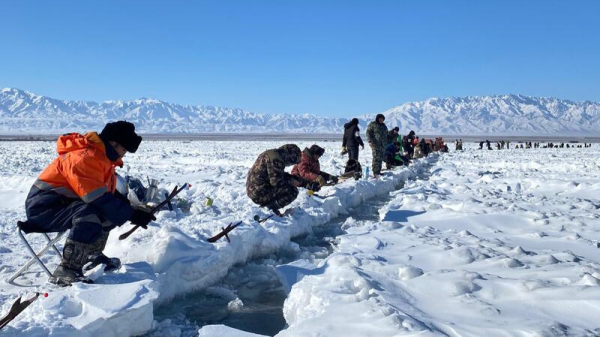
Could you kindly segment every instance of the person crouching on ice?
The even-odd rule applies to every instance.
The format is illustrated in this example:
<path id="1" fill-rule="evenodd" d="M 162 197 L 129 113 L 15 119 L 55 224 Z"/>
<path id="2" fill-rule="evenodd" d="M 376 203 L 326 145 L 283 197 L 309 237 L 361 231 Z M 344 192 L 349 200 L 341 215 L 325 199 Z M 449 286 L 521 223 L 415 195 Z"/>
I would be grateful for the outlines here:
<path id="1" fill-rule="evenodd" d="M 386 164 L 387 169 L 392 169 L 393 167 L 400 166 L 404 165 L 405 166 L 409 166 L 409 162 L 408 158 L 402 155 L 400 150 L 401 146 L 400 142 L 395 141 L 387 145 L 384 154 L 384 160 Z"/>
<path id="2" fill-rule="evenodd" d="M 143 138 L 135 134 L 135 127 L 131 122 L 119 121 L 106 125 L 100 134 L 93 132 L 83 135 L 75 133 L 67 134 L 58 138 L 57 149 L 59 156 L 40 175 L 32 187 L 26 200 L 27 225 L 35 232 L 59 232 L 70 229 L 69 234 L 64 246 L 62 260 L 54 272 L 50 282 L 63 286 L 67 286 L 74 282 L 92 283 L 83 274 L 83 266 L 90 262 L 94 265 L 105 264 L 105 272 L 120 268 L 120 259 L 106 257 L 102 252 L 106 244 L 110 230 L 129 221 L 145 228 L 149 222 L 156 219 L 152 214 L 141 210 L 134 210 L 125 197 L 116 192 L 116 178 L 115 167 L 123 165 L 122 157 L 128 152 L 135 153 Z"/>
<path id="3" fill-rule="evenodd" d="M 325 150 L 317 145 L 313 145 L 309 148 L 305 148 L 302 153 L 300 163 L 294 166 L 291 172 L 292 176 L 297 176 L 311 182 L 317 182 L 320 188 L 324 186 L 329 180 L 336 184 L 338 181 L 338 177 L 320 170 L 319 158 L 324 154 Z"/>
<path id="4" fill-rule="evenodd" d="M 300 148 L 293 144 L 288 144 L 275 149 L 268 150 L 259 155 L 256 161 L 248 173 L 246 185 L 246 191 L 249 198 L 255 203 L 262 207 L 266 207 L 272 210 L 276 214 L 280 215 L 279 209 L 288 205 L 296 199 L 298 195 L 298 187 L 306 187 L 313 190 L 318 190 L 318 183 L 311 183 L 300 177 L 293 176 L 284 171 L 285 167 L 299 163 L 301 154 Z"/>

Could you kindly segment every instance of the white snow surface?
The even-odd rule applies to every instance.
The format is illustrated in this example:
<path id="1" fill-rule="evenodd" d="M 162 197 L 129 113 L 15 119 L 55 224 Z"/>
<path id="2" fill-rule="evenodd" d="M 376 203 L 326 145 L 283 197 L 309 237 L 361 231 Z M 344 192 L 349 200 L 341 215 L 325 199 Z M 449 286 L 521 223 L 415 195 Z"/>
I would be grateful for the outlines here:
<path id="1" fill-rule="evenodd" d="M 195 290 L 206 289 L 220 280 L 233 265 L 292 248 L 291 238 L 305 234 L 339 216 L 346 216 L 367 199 L 391 194 L 391 200 L 380 209 L 379 221 L 358 221 L 350 215 L 342 226 L 346 233 L 337 237 L 333 255 L 312 261 L 299 261 L 277 267 L 288 294 L 283 310 L 288 326 L 279 336 L 589 336 L 600 335 L 600 251 L 599 148 L 481 151 L 466 143 L 466 151 L 439 155 L 415 161 L 410 168 L 399 168 L 376 180 L 348 181 L 318 192 L 327 199 L 310 198 L 303 190 L 292 206 L 297 208 L 292 216 L 272 219 L 261 225 L 251 220 L 254 214 L 268 215 L 245 196 L 246 173 L 260 152 L 280 146 L 283 142 L 143 142 L 137 154 L 128 154 L 121 174 L 161 179 L 160 187 L 169 188 L 187 181 L 193 186 L 182 195 L 193 203 L 190 212 L 162 211 L 147 231 L 140 230 L 123 242 L 116 237 L 131 227 L 127 224 L 110 236 L 106 254 L 120 257 L 125 265 L 117 273 L 105 274 L 98 268 L 90 274 L 97 284 L 58 288 L 46 283 L 46 276 L 37 266 L 17 282 L 28 287 L 0 284 L 0 297 L 3 315 L 18 295 L 30 296 L 34 291 L 49 291 L 49 298 L 40 298 L 2 331 L 0 336 L 130 336 L 153 330 L 153 335 L 178 336 L 178 328 L 169 328 L 169 321 L 155 322 L 152 307 Z M 2 210 L 0 221 L 0 279 L 6 279 L 29 258 L 16 234 L 15 221 L 25 218 L 23 204 L 30 185 L 42 169 L 56 156 L 53 142 L 0 142 L 0 203 Z M 339 155 L 339 142 L 325 142 L 326 153 L 321 160 L 323 170 L 338 174 L 345 162 Z M 229 222 L 243 219 L 245 223 L 231 233 L 231 245 L 223 240 L 213 245 L 204 241 Z M 252 336 L 220 325 L 202 326 L 199 336 Z M 43 259 L 52 270 L 58 261 L 49 253 Z M 33 233 L 27 237 L 39 246 L 43 240 Z M 361 152 L 361 162 L 370 161 L 369 150 Z M 212 207 L 203 206 L 207 196 L 215 199 Z M 302 141 L 301 148 L 312 144 Z"/>
<path id="2" fill-rule="evenodd" d="M 394 199 L 381 209 L 379 222 L 346 221 L 347 234 L 340 237 L 336 251 L 309 273 L 301 267 L 300 282 L 294 283 L 283 310 L 289 327 L 278 336 L 390 336 L 407 335 L 432 336 L 600 336 L 600 210 L 600 182 L 598 149 L 556 149 L 480 151 L 469 146 L 465 152 L 442 155 L 432 168 L 430 179 L 410 182 L 402 189 L 392 193 Z"/>
<path id="3" fill-rule="evenodd" d="M 147 98 L 128 101 L 111 101 L 101 102 L 59 100 L 12 88 L 0 89 L 0 134 L 17 135 L 59 134 L 67 132 L 101 129 L 106 122 L 124 119 L 135 123 L 137 130 L 146 133 L 283 133 L 343 133 L 343 125 L 351 118 L 330 118 L 311 115 L 261 114 L 235 108 L 183 105 Z M 383 112 L 388 128 L 398 126 L 402 135 L 413 129 L 418 134 L 441 135 L 545 135 L 596 136 L 600 134 L 600 103 L 587 101 L 576 102 L 554 98 L 536 97 L 520 95 L 499 95 L 495 96 L 485 96 L 434 98 L 419 102 L 408 102 Z M 359 118 L 363 131 L 376 114 L 367 114 Z"/>
<path id="4" fill-rule="evenodd" d="M 24 278 L 16 279 L 17 283 L 29 287 L 23 288 L 4 283 L 1 287 L 0 296 L 5 311 L 17 294 L 31 294 L 34 290 L 50 292 L 50 297 L 38 300 L 0 334 L 11 335 L 17 333 L 24 336 L 54 335 L 111 336 L 135 335 L 153 328 L 152 306 L 189 292 L 207 288 L 222 278 L 233 265 L 275 252 L 291 244 L 290 238 L 303 234 L 360 204 L 367 199 L 393 191 L 399 183 L 415 176 L 417 170 L 433 158 L 420 161 L 410 170 L 402 170 L 378 180 L 347 181 L 337 186 L 324 188 L 320 193 L 329 196 L 325 200 L 309 197 L 305 189 L 291 206 L 297 208 L 292 217 L 274 218 L 260 225 L 251 219 L 257 214 L 264 218 L 269 213 L 253 204 L 245 195 L 245 184 L 247 172 L 261 151 L 280 146 L 284 143 L 256 142 L 251 144 L 231 142 L 144 142 L 136 154 L 128 154 L 123 168 L 118 170 L 122 175 L 129 174 L 144 179 L 147 175 L 161 180 L 159 187 L 170 189 L 176 184 L 191 183 L 192 187 L 181 195 L 193 203 L 189 214 L 179 210 L 159 212 L 155 223 L 146 231 L 140 230 L 126 240 L 120 242 L 116 235 L 131 227 L 127 224 L 111 234 L 105 254 L 120 257 L 125 266 L 116 273 L 104 275 L 99 268 L 89 274 L 97 283 L 92 285 L 79 284 L 71 288 L 58 288 L 46 283 L 47 276 L 35 265 Z M 41 171 L 56 156 L 53 142 L 0 142 L 0 152 L 6 160 L 0 165 L 2 200 L 0 263 L 0 278 L 5 280 L 29 259 L 27 253 L 17 237 L 15 222 L 24 218 L 24 201 L 30 186 Z M 339 145 L 336 141 L 322 144 L 328 151 L 321 160 L 323 171 L 341 172 L 345 160 L 339 156 Z M 205 240 L 229 223 L 243 219 L 244 224 L 231 233 L 231 245 L 224 240 L 213 245 Z M 52 270 L 59 260 L 50 253 L 43 258 Z M 32 233 L 29 237 L 38 247 L 42 244 L 41 236 Z M 212 207 L 204 206 L 207 196 L 215 200 Z M 16 144 L 20 154 L 14 155 Z M 362 158 L 370 158 L 365 150 Z M 311 146 L 305 142 L 301 147 Z"/>

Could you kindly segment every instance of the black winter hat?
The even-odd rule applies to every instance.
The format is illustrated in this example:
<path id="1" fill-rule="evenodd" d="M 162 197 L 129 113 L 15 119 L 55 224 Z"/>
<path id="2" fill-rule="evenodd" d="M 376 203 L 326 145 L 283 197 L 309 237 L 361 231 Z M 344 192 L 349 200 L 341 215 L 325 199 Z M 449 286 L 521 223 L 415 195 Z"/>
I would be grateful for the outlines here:
<path id="1" fill-rule="evenodd" d="M 143 138 L 135 133 L 135 127 L 132 123 L 125 121 L 118 121 L 116 122 L 107 123 L 106 125 L 100 134 L 100 136 L 105 142 L 114 141 L 118 143 L 125 148 L 128 152 L 135 153 L 137 150 Z"/>
<path id="2" fill-rule="evenodd" d="M 322 156 L 324 154 L 325 150 L 325 149 L 322 148 L 315 144 L 308 149 L 314 155 Z"/>
<path id="3" fill-rule="evenodd" d="M 351 121 L 352 126 L 353 125 L 357 125 L 359 124 L 359 120 L 357 118 L 353 118 Z"/>
<path id="4" fill-rule="evenodd" d="M 398 132 L 399 131 L 399 127 L 395 127 L 391 130 L 394 130 Z"/>
<path id="5" fill-rule="evenodd" d="M 378 118 L 383 118 L 385 121 L 385 116 L 382 114 L 378 114 L 375 119 L 377 121 L 380 119 Z"/>

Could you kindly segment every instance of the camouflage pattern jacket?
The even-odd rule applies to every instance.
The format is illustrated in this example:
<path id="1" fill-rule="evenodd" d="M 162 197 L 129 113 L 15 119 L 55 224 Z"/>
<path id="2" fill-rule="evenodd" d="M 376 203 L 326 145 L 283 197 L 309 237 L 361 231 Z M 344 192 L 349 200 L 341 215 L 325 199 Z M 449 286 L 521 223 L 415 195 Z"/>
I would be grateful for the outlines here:
<path id="1" fill-rule="evenodd" d="M 247 177 L 246 188 L 247 194 L 251 197 L 256 196 L 266 189 L 272 188 L 276 189 L 288 185 L 292 185 L 294 180 L 300 179 L 290 175 L 284 171 L 285 167 L 299 162 L 301 151 L 296 145 L 289 144 L 284 145 L 277 149 L 268 150 L 264 152 L 259 156 L 250 170 Z"/>
<path id="2" fill-rule="evenodd" d="M 387 144 L 388 131 L 387 126 L 383 123 L 379 123 L 376 121 L 372 121 L 368 126 L 366 131 L 368 142 L 374 146 L 383 150 Z"/>

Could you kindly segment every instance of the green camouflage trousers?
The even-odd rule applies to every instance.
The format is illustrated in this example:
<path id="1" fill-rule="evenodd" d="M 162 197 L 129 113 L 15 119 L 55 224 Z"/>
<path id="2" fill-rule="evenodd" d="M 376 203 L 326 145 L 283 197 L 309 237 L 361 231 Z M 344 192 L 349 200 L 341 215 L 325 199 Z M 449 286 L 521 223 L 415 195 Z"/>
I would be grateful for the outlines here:
<path id="1" fill-rule="evenodd" d="M 373 155 L 372 169 L 374 176 L 375 174 L 377 175 L 381 174 L 382 164 L 383 159 L 384 161 L 384 151 L 383 147 L 377 147 L 377 146 L 372 148 L 372 157 Z"/>
<path id="2" fill-rule="evenodd" d="M 291 185 L 287 185 L 279 188 L 266 187 L 256 190 L 252 189 L 248 189 L 248 195 L 251 199 L 255 203 L 262 207 L 267 207 L 271 209 L 279 209 L 284 207 L 288 205 L 292 202 L 297 198 L 299 192 L 297 187 Z"/>

